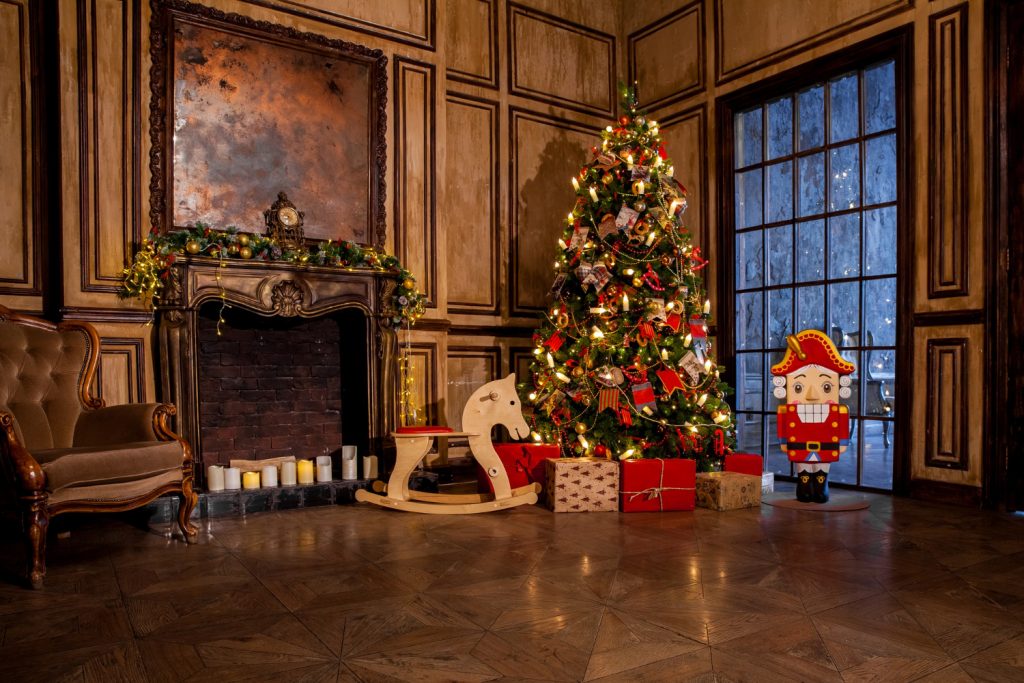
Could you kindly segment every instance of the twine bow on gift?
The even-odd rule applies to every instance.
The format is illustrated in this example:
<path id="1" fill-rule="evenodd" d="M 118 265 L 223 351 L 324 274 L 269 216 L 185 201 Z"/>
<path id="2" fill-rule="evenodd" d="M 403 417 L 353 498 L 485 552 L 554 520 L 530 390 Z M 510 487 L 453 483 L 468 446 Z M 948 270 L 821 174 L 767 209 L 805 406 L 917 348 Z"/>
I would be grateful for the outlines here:
<path id="1" fill-rule="evenodd" d="M 658 486 L 646 488 L 640 491 L 621 491 L 622 496 L 630 495 L 629 501 L 632 502 L 639 496 L 646 496 L 647 501 L 657 499 L 659 503 L 659 511 L 664 511 L 664 499 L 662 493 L 666 491 L 694 491 L 695 487 L 664 487 L 665 459 L 658 458 L 661 467 Z"/>

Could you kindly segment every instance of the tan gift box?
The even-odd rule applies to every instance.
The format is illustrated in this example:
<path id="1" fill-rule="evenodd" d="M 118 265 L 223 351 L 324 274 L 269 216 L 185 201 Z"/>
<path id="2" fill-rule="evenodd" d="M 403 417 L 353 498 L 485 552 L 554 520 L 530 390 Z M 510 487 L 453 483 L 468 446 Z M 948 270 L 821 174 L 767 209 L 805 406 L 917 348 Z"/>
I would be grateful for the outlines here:
<path id="1" fill-rule="evenodd" d="M 721 511 L 739 509 L 759 506 L 761 501 L 761 477 L 733 472 L 710 472 L 708 473 L 698 473 L 696 477 L 696 494 L 698 506 Z"/>
<path id="2" fill-rule="evenodd" d="M 546 460 L 546 496 L 548 507 L 556 512 L 618 511 L 619 464 L 612 460 L 592 458 L 555 458 Z"/>

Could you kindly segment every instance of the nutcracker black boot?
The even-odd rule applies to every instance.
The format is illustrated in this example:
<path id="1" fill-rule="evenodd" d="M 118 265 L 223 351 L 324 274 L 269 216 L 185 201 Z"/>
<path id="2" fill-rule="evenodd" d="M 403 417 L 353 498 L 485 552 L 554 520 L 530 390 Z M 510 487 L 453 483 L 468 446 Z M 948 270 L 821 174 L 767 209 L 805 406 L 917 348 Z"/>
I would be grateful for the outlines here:
<path id="1" fill-rule="evenodd" d="M 796 492 L 797 500 L 801 502 L 813 502 L 813 489 L 812 480 L 814 473 L 802 470 L 797 472 L 798 476 Z"/>
<path id="2" fill-rule="evenodd" d="M 812 475 L 813 481 L 813 502 L 818 503 L 825 503 L 829 501 L 828 473 L 823 471 L 818 471 Z"/>

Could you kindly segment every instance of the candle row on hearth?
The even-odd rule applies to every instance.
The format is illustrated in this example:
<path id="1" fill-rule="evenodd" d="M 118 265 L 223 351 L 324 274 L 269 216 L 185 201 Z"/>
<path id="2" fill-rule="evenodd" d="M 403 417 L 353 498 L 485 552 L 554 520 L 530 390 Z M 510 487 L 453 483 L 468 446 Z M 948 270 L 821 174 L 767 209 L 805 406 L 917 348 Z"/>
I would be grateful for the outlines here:
<path id="1" fill-rule="evenodd" d="M 282 462 L 278 465 L 269 465 L 262 467 L 260 471 L 242 471 L 236 467 L 226 467 L 219 465 L 212 465 L 207 468 L 207 491 L 271 488 L 282 486 L 309 485 L 315 483 L 325 483 L 333 481 L 333 464 L 330 456 L 319 456 L 314 460 L 301 460 L 293 462 Z M 356 447 L 346 445 L 343 449 L 342 466 L 342 480 L 358 480 Z M 377 456 L 363 456 L 363 477 L 369 479 L 376 479 L 378 475 L 378 465 Z"/>

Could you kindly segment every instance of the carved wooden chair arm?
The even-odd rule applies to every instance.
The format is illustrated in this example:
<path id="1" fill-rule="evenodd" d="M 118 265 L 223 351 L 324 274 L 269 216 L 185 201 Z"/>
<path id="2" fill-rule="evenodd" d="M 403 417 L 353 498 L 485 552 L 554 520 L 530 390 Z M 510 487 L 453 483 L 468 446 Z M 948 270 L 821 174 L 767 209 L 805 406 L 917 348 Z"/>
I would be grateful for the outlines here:
<path id="1" fill-rule="evenodd" d="M 15 419 L 13 415 L 0 410 L 0 454 L 6 454 L 8 461 L 5 466 L 14 477 L 13 483 L 20 496 L 32 496 L 40 494 L 45 490 L 45 475 L 40 465 L 30 453 L 18 441 L 15 428 Z"/>

